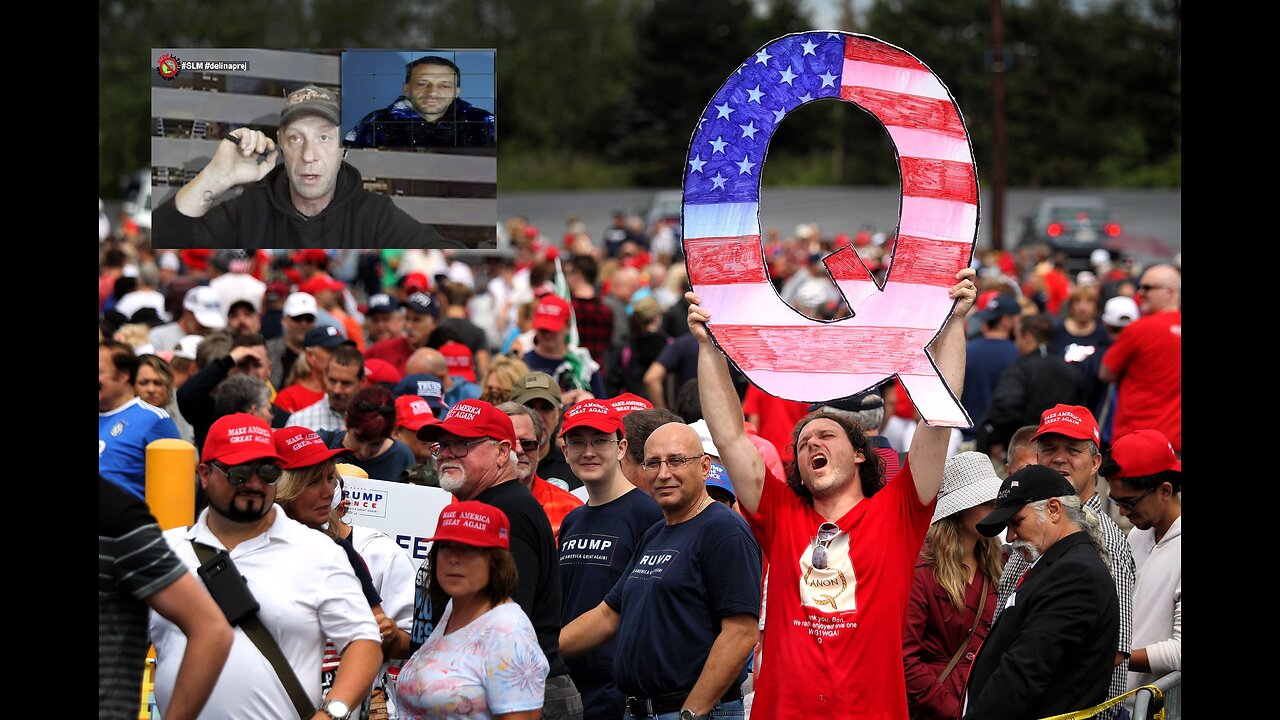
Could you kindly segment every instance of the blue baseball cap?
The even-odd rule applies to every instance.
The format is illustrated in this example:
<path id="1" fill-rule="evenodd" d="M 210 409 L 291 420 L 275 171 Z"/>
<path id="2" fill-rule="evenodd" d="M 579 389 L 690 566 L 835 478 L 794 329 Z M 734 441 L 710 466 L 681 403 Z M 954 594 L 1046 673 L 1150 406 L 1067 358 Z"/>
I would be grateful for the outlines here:
<path id="1" fill-rule="evenodd" d="M 706 483 L 708 488 L 714 487 L 728 492 L 732 497 L 734 502 L 736 502 L 736 496 L 729 478 L 727 471 L 724 466 L 716 462 L 712 461 Z"/>
<path id="2" fill-rule="evenodd" d="M 427 401 L 438 416 L 450 409 L 443 401 L 443 383 L 439 377 L 427 374 L 412 374 L 403 378 L 394 388 L 393 397 L 399 397 L 409 395 L 415 395 Z"/>

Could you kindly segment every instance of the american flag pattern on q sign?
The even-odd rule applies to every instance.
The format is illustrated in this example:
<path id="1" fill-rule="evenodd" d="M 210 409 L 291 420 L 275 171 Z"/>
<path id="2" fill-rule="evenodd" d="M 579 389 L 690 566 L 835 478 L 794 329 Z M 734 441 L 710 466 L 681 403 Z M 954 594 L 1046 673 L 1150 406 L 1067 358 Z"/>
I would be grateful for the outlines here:
<path id="1" fill-rule="evenodd" d="M 934 425 L 964 427 L 971 425 L 962 406 L 940 377 L 926 351 L 954 307 L 948 293 L 958 271 L 969 265 L 978 225 L 978 191 L 972 150 L 961 115 L 950 93 L 930 69 L 906 51 L 868 36 L 831 32 L 807 32 L 776 39 L 751 56 L 731 74 L 699 118 L 684 170 L 683 239 L 691 283 L 711 317 L 709 325 L 717 345 L 764 391 L 783 398 L 811 402 L 850 396 L 897 374 L 924 418 Z M 785 304 L 771 286 L 760 240 L 759 211 L 760 179 L 770 138 L 787 115 L 803 104 L 832 97 L 859 105 L 883 124 L 896 145 L 902 190 L 899 226 L 884 286 L 877 284 L 850 245 L 823 260 L 856 316 L 830 322 L 809 319 Z"/>

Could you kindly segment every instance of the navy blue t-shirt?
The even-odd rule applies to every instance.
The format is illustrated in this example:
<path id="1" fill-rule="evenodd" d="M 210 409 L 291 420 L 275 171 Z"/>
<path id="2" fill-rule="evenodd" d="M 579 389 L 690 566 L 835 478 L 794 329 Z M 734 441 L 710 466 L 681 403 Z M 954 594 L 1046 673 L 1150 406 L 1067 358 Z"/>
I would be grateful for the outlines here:
<path id="1" fill-rule="evenodd" d="M 980 337 L 974 339 L 967 344 L 966 355 L 966 368 L 962 396 L 963 405 L 976 425 L 981 419 L 989 406 L 996 386 L 1004 370 L 1016 363 L 1019 357 L 1016 347 L 1012 341 Z M 973 439 L 975 430 L 965 428 L 962 432 L 966 438 Z"/>
<path id="2" fill-rule="evenodd" d="M 606 504 L 598 506 L 582 505 L 564 516 L 560 529 L 559 561 L 563 602 L 562 615 L 564 625 L 598 605 L 630 564 L 635 549 L 646 531 L 664 518 L 661 511 L 651 496 L 636 488 Z M 617 720 L 625 709 L 625 696 L 617 687 L 613 678 L 614 642 L 610 642 L 584 655 L 566 660 L 572 677 L 582 696 L 585 720 Z"/>
<path id="3" fill-rule="evenodd" d="M 395 482 L 399 479 L 404 470 L 417 463 L 412 451 L 408 446 L 398 440 L 393 439 L 391 447 L 381 454 L 372 458 L 362 459 L 351 456 L 338 459 L 364 469 L 371 479 Z M 326 442 L 326 446 L 332 449 L 342 448 L 346 433 L 345 429 L 333 431 L 321 431 L 317 434 Z"/>
<path id="4" fill-rule="evenodd" d="M 689 380 L 697 377 L 697 368 L 699 347 L 696 338 L 690 335 L 678 337 L 664 348 L 655 361 L 661 364 L 669 374 L 674 375 L 676 393 Z"/>
<path id="5" fill-rule="evenodd" d="M 761 552 L 747 525 L 726 506 L 713 502 L 694 518 L 671 527 L 660 521 L 646 532 L 626 572 L 605 598 L 609 607 L 620 614 L 614 658 L 614 676 L 620 689 L 629 696 L 652 697 L 691 690 L 699 678 L 725 617 L 742 614 L 759 615 L 761 592 Z M 738 685 L 746 679 L 746 658 L 735 681 Z"/>

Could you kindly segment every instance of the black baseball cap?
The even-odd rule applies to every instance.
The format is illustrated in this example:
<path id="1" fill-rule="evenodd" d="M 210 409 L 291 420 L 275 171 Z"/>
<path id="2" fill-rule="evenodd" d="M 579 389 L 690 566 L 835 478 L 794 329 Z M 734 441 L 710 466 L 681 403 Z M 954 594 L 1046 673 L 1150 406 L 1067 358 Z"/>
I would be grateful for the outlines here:
<path id="1" fill-rule="evenodd" d="M 304 348 L 321 347 L 331 350 L 346 344 L 356 345 L 353 341 L 348 340 L 335 326 L 326 325 L 309 329 L 304 336 L 303 344 Z"/>
<path id="2" fill-rule="evenodd" d="M 1004 529 L 1011 518 L 1019 512 L 1022 507 L 1029 503 L 1051 498 L 1077 494 L 1076 490 L 1064 476 L 1046 466 L 1040 465 L 1030 465 L 1008 476 L 1002 483 L 996 499 L 997 504 L 996 509 L 983 518 L 976 526 L 979 532 L 985 537 L 994 537 Z"/>
<path id="3" fill-rule="evenodd" d="M 984 309 L 977 313 L 978 317 L 985 322 L 990 322 L 1000 318 L 1013 316 L 1021 314 L 1021 307 L 1017 299 L 1010 295 L 997 293 L 988 303 Z"/>

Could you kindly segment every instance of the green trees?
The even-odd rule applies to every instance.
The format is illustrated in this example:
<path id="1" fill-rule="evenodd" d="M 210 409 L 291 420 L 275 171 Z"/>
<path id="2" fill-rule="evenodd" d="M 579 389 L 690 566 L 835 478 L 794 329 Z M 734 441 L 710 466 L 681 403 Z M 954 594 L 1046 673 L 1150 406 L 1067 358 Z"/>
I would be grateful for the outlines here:
<path id="1" fill-rule="evenodd" d="M 150 46 L 267 47 L 492 47 L 498 50 L 499 185 L 501 189 L 679 184 L 683 158 L 700 110 L 736 65 L 762 45 L 786 33 L 815 29 L 810 3 L 799 0 L 441 0 L 421 4 L 374 0 L 265 0 L 230 11 L 221 5 L 185 0 L 150 3 L 100 0 L 99 193 L 113 196 L 120 176 L 149 164 Z M 1180 186 L 1180 112 L 1181 0 L 1006 0 L 1008 170 L 1010 186 Z M 992 116 L 989 66 L 991 0 L 876 0 L 857 4 L 852 28 L 909 50 L 936 71 L 955 95 L 973 136 L 980 174 L 990 161 Z M 782 125 L 771 146 L 765 183 L 892 184 L 897 180 L 887 135 L 854 107 L 829 101 L 804 108 Z"/>

